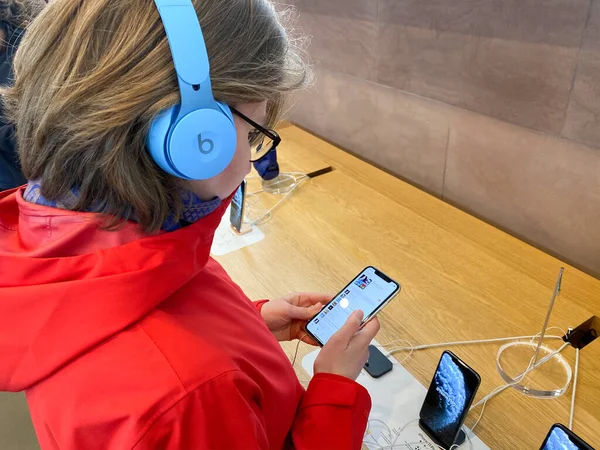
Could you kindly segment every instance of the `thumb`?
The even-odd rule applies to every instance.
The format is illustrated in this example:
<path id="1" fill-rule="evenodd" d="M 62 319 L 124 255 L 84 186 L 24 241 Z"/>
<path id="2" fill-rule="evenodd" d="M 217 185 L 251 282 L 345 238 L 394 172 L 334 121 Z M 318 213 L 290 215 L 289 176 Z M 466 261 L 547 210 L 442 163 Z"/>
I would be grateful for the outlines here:
<path id="1" fill-rule="evenodd" d="M 324 305 L 319 302 L 307 308 L 310 313 L 310 318 L 317 314 L 323 307 L 323 306 Z"/>
<path id="2" fill-rule="evenodd" d="M 360 329 L 364 315 L 363 310 L 355 310 L 348 318 L 344 325 L 332 336 L 332 339 L 338 340 L 345 345 L 347 345 L 353 337 Z"/>
<path id="3" fill-rule="evenodd" d="M 319 303 L 310 307 L 291 306 L 289 313 L 289 318 L 293 320 L 308 320 L 312 318 L 322 307 Z"/>

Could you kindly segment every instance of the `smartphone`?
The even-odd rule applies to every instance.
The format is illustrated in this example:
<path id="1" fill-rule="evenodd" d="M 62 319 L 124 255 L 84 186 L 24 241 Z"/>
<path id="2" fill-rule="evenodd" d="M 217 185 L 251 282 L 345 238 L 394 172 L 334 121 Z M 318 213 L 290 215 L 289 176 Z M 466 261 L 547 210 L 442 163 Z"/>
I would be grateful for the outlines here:
<path id="1" fill-rule="evenodd" d="M 244 219 L 244 212 L 246 189 L 246 180 L 244 180 L 238 189 L 235 193 L 232 200 L 230 212 L 230 221 L 232 229 L 239 234 L 242 234 L 245 228 Z"/>
<path id="2" fill-rule="evenodd" d="M 539 450 L 594 450 L 591 446 L 584 441 L 565 426 L 557 423 L 552 426 Z"/>
<path id="3" fill-rule="evenodd" d="M 307 324 L 305 330 L 319 345 L 323 346 L 339 328 L 343 326 L 350 314 L 355 310 L 360 309 L 364 312 L 363 325 L 371 319 L 400 292 L 401 286 L 382 272 L 373 267 L 369 266 L 360 273 L 310 320 Z"/>
<path id="4" fill-rule="evenodd" d="M 449 449 L 454 445 L 461 445 L 464 441 L 466 436 L 462 430 L 462 426 L 480 384 L 480 376 L 471 368 L 450 351 L 443 351 L 427 393 L 419 415 L 419 424 L 422 430 L 438 445 L 445 449 Z"/>

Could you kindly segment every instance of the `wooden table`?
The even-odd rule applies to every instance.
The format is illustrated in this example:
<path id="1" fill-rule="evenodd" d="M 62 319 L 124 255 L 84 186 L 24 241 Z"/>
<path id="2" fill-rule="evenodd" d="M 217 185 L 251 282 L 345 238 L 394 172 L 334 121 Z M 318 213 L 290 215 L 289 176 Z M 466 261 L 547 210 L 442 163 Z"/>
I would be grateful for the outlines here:
<path id="1" fill-rule="evenodd" d="M 534 334 L 541 328 L 559 268 L 566 267 L 562 290 L 549 324 L 563 327 L 576 326 L 593 315 L 600 315 L 600 281 L 461 211 L 289 124 L 282 124 L 279 130 L 283 139 L 279 152 L 282 171 L 308 171 L 331 165 L 336 170 L 301 185 L 275 212 L 271 220 L 260 227 L 266 236 L 263 241 L 218 259 L 251 298 L 273 298 L 295 291 L 321 291 L 334 294 L 366 265 L 378 266 L 403 285 L 402 293 L 379 316 L 383 327 L 377 339 L 384 343 L 401 337 L 417 344 Z M 476 433 L 493 449 L 537 449 L 551 425 L 556 422 L 568 423 L 571 392 L 570 387 L 564 396 L 551 400 L 535 400 L 509 389 L 490 401 Z M 574 431 L 596 447 L 600 447 L 600 342 L 600 338 L 581 351 L 575 413 Z M 481 345 L 454 347 L 456 353 L 481 374 L 482 382 L 477 399 L 503 383 L 496 370 L 495 362 L 498 345 Z M 417 351 L 405 363 L 406 368 L 424 385 L 428 386 L 442 349 Z M 274 197 L 260 193 L 264 206 L 273 205 Z M 563 353 L 570 362 L 574 362 L 575 350 L 569 347 Z M 302 343 L 299 359 L 313 348 Z M 290 355 L 296 344 L 283 344 Z M 477 414 L 468 416 L 467 425 L 473 423 Z M 298 362 L 297 371 L 306 377 Z"/>

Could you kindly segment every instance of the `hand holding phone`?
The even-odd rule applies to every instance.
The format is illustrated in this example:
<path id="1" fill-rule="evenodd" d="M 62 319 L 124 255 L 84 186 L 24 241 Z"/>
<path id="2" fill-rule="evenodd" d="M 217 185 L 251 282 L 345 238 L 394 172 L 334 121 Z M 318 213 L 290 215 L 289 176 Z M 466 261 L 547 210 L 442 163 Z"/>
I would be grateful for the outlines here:
<path id="1" fill-rule="evenodd" d="M 339 375 L 355 381 L 369 357 L 369 345 L 379 330 L 380 326 L 376 317 L 361 328 L 363 320 L 363 311 L 357 310 L 350 315 L 346 322 L 328 341 L 323 347 L 315 361 L 314 366 L 314 373 L 329 373 Z"/>
<path id="2" fill-rule="evenodd" d="M 344 324 L 353 311 L 361 310 L 363 314 L 362 325 L 370 320 L 397 295 L 401 288 L 399 284 L 377 269 L 371 266 L 366 268 L 360 273 L 310 320 L 305 327 L 307 334 L 321 346 L 325 345 L 328 341 Z"/>

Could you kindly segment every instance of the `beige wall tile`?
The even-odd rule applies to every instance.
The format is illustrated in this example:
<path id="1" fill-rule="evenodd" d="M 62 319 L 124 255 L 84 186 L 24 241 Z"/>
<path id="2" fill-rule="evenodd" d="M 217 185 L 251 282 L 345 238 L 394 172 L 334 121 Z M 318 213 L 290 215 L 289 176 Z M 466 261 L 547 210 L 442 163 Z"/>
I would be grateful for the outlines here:
<path id="1" fill-rule="evenodd" d="M 448 131 L 447 119 L 438 102 L 433 102 L 355 78 L 323 69 L 317 69 L 317 85 L 310 91 L 300 94 L 291 116 L 292 120 L 319 135 L 440 196 L 442 189 Z"/>
<path id="2" fill-rule="evenodd" d="M 600 151 L 581 144 L 525 129 L 486 117 L 466 112 L 454 117 L 451 127 L 444 192 L 444 198 L 494 223 L 595 273 L 600 274 L 600 177 Z"/>
<path id="3" fill-rule="evenodd" d="M 500 118 L 521 125 L 555 133 L 561 130 L 590 0 L 471 0 L 379 0 L 379 46 L 378 81 L 387 85 Z"/>
<path id="4" fill-rule="evenodd" d="M 309 51 L 312 61 L 318 65 L 358 77 L 375 81 L 377 77 L 377 59 L 376 55 L 377 39 L 377 25 L 376 14 L 370 17 L 365 14 L 345 15 L 340 13 L 336 15 L 319 13 L 317 8 L 313 8 L 308 11 L 300 11 L 298 25 L 302 28 L 303 32 L 311 36 Z M 375 1 L 364 3 L 371 3 L 376 7 Z M 318 12 L 308 12 L 315 10 Z"/>
<path id="5" fill-rule="evenodd" d="M 360 155 L 371 152 L 370 148 L 377 145 L 376 127 L 380 113 L 378 105 L 381 87 L 353 77 L 323 69 L 317 69 L 315 73 L 317 82 L 314 87 L 309 91 L 302 94 L 291 115 L 293 121 L 315 133 L 351 151 Z"/>
<path id="6" fill-rule="evenodd" d="M 600 1 L 593 0 L 590 16 L 586 30 L 573 91 L 570 100 L 563 132 L 564 136 L 600 147 Z"/>
<path id="7" fill-rule="evenodd" d="M 289 100 L 288 110 L 284 119 L 288 119 L 293 122 L 322 137 L 329 139 L 330 123 L 331 118 L 328 111 L 329 105 L 325 97 L 327 93 L 324 88 L 326 83 L 323 79 L 324 77 L 321 71 L 315 68 L 315 84 L 308 89 L 300 91 L 294 93 Z"/>
<path id="8" fill-rule="evenodd" d="M 443 189 L 443 181 L 449 132 L 448 123 L 449 117 L 441 111 L 447 108 L 438 103 L 399 91 L 387 88 L 380 88 L 378 121 L 374 127 L 379 148 L 371 147 L 363 154 L 369 159 L 377 161 L 379 165 L 392 171 L 441 197 Z"/>

